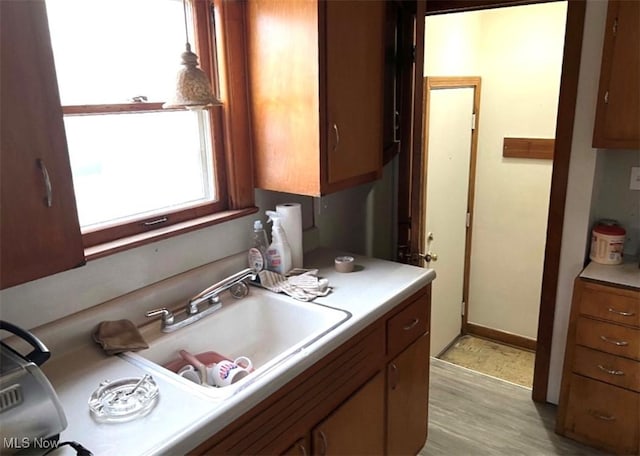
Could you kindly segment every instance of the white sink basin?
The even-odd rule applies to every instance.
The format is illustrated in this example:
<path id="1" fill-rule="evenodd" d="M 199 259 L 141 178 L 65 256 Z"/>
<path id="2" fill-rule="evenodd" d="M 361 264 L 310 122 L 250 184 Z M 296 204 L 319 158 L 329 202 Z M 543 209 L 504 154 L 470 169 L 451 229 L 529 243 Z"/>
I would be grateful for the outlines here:
<path id="1" fill-rule="evenodd" d="M 190 384 L 215 397 L 228 397 L 259 376 L 300 351 L 351 317 L 350 313 L 318 304 L 301 302 L 257 288 L 251 287 L 249 295 L 239 300 L 234 299 L 227 293 L 221 294 L 222 308 L 199 321 L 170 333 L 161 333 L 159 321 L 154 321 L 141 328 L 141 332 L 151 348 L 134 353 L 129 352 L 124 355 L 135 362 L 172 376 L 179 381 Z M 242 355 L 251 359 L 254 370 L 251 374 L 230 386 L 220 388 L 196 385 L 161 366 L 180 358 L 179 352 L 182 348 L 195 355 L 213 350 L 232 360 Z"/>

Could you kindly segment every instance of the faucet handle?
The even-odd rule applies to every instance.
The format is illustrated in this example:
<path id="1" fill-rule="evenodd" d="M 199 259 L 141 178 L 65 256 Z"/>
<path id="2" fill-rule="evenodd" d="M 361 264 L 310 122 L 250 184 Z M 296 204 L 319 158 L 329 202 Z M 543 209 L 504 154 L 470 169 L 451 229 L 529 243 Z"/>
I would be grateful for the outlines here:
<path id="1" fill-rule="evenodd" d="M 241 280 L 233 284 L 229 289 L 230 293 L 235 299 L 239 299 L 244 297 L 249 294 L 249 287 L 245 281 Z"/>
<path id="2" fill-rule="evenodd" d="M 193 315 L 197 314 L 199 310 L 197 302 L 193 300 L 189 300 L 185 309 L 187 314 L 189 315 Z"/>
<path id="3" fill-rule="evenodd" d="M 169 325 L 173 324 L 174 320 L 174 316 L 172 312 L 166 308 L 162 307 L 164 308 L 154 309 L 146 312 L 146 317 L 150 318 L 161 314 L 161 318 L 163 325 Z"/>

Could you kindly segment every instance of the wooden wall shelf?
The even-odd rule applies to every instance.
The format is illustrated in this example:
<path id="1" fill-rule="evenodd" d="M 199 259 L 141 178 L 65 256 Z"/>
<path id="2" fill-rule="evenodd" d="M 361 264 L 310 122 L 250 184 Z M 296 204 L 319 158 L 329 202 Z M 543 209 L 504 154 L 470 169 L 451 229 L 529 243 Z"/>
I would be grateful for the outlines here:
<path id="1" fill-rule="evenodd" d="M 505 137 L 503 144 L 503 157 L 512 158 L 545 159 L 552 160 L 554 151 L 555 139 L 525 138 L 509 138 Z"/>

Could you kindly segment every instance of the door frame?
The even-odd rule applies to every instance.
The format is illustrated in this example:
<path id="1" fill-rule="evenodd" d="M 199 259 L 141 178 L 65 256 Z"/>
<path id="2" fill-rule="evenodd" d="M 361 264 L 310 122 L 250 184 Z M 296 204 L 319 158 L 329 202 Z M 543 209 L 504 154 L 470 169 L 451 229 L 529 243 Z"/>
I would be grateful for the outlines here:
<path id="1" fill-rule="evenodd" d="M 464 303 L 460 330 L 462 334 L 467 333 L 467 323 L 469 303 L 469 286 L 472 233 L 474 213 L 476 167 L 480 111 L 481 87 L 481 76 L 453 76 L 449 77 L 424 77 L 424 92 L 423 113 L 424 117 L 423 148 L 420 180 L 423 182 L 421 199 L 425 203 L 419 208 L 420 212 L 417 216 L 420 220 L 422 231 L 419 231 L 419 252 L 427 252 L 427 246 L 424 240 L 424 224 L 427 208 L 427 178 L 429 151 L 429 134 L 430 100 L 431 90 L 453 89 L 460 88 L 472 88 L 474 92 L 473 105 L 474 124 L 471 133 L 471 146 L 468 179 L 467 205 L 468 221 L 465 237 L 465 250 L 462 298 Z"/>
<path id="2" fill-rule="evenodd" d="M 555 310 L 567 188 L 577 96 L 586 4 L 586 0 L 568 0 L 565 35 L 556 126 L 556 132 L 543 272 L 532 395 L 532 399 L 537 402 L 546 402 L 549 376 Z M 399 197 L 408 196 L 409 201 L 399 200 L 399 209 L 403 204 L 409 208 L 409 214 L 399 214 L 399 226 L 404 223 L 410 226 L 408 244 L 411 252 L 418 252 L 419 245 L 415 233 L 421 233 L 419 217 L 413 215 L 420 214 L 424 201 L 419 189 L 424 187 L 420 179 L 420 168 L 422 161 L 422 114 L 419 102 L 422 98 L 423 84 L 415 83 L 413 93 L 414 99 L 411 122 L 411 133 L 407 135 L 409 147 L 401 147 L 400 160 L 409 164 L 399 167 Z M 427 8 L 425 0 L 417 0 L 417 18 L 421 10 L 430 14 L 478 10 L 476 9 L 546 2 L 550 0 L 526 0 L 522 1 L 484 0 L 480 3 L 475 0 L 450 0 L 430 1 Z M 417 20 L 415 30 L 415 51 L 414 82 L 422 79 L 424 60 L 424 20 Z"/>

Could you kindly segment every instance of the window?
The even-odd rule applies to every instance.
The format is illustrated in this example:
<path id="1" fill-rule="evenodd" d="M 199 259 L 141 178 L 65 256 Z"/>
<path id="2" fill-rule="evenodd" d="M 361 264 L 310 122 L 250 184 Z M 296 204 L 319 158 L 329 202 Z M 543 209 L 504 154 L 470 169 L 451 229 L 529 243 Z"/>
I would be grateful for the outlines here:
<path id="1" fill-rule="evenodd" d="M 171 96 L 185 42 L 185 30 L 182 0 L 46 0 L 50 30 L 79 216 L 85 248 L 212 214 L 230 208 L 225 170 L 234 131 L 227 129 L 227 142 L 223 141 L 225 116 L 233 113 L 229 106 L 209 108 L 201 111 L 163 110 L 161 105 Z M 188 0 L 189 41 L 199 58 L 200 67 L 210 76 L 215 91 L 220 85 L 218 70 L 224 66 L 218 62 L 214 23 L 220 20 L 217 14 L 214 18 L 209 0 Z M 235 199 L 235 208 L 254 203 L 245 196 Z M 242 53 L 241 46 L 235 45 L 230 52 Z M 237 152 L 242 157 L 246 150 Z"/>

